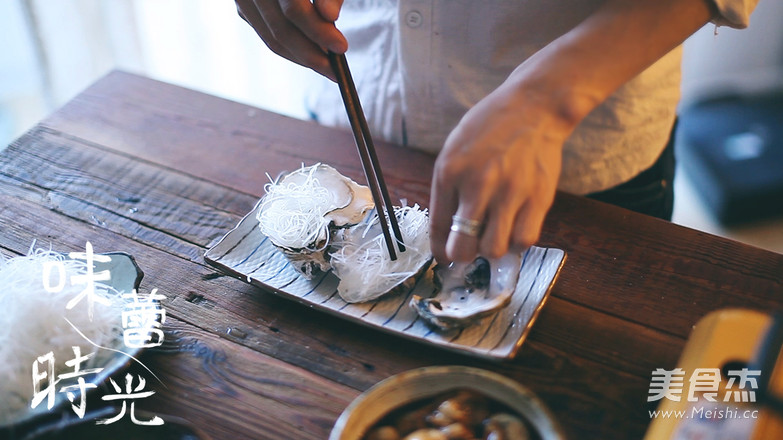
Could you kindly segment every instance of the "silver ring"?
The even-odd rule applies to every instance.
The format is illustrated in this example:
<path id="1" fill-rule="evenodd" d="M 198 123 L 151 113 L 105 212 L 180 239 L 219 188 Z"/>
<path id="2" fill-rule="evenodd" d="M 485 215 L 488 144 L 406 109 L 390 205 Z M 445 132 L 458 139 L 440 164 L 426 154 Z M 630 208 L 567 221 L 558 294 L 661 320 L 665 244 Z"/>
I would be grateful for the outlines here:
<path id="1" fill-rule="evenodd" d="M 481 234 L 483 227 L 483 223 L 479 221 L 470 219 L 463 218 L 456 215 L 452 216 L 452 223 L 450 229 L 453 232 L 462 233 L 469 236 L 473 237 L 477 237 Z"/>

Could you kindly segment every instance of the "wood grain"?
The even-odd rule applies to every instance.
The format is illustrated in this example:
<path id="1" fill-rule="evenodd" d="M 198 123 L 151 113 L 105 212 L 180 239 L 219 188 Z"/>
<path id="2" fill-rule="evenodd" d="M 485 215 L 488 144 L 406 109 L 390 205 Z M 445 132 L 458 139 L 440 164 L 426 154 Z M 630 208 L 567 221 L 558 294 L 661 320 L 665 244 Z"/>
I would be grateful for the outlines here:
<path id="1" fill-rule="evenodd" d="M 119 71 L 106 76 L 0 153 L 0 248 L 5 253 L 25 253 L 32 243 L 64 251 L 81 250 L 89 239 L 99 252 L 122 250 L 134 255 L 146 274 L 141 290 L 157 288 L 167 295 L 166 306 L 180 348 L 148 355 L 150 363 L 169 381 L 150 409 L 182 416 L 217 438 L 324 438 L 334 418 L 353 396 L 392 374 L 427 365 L 459 364 L 487 368 L 517 380 L 539 394 L 574 438 L 640 438 L 649 420 L 646 401 L 650 372 L 656 368 L 673 368 L 693 324 L 704 314 L 722 307 L 747 307 L 770 311 L 782 309 L 783 256 L 566 194 L 559 194 L 546 222 L 541 245 L 567 250 L 568 260 L 548 302 L 516 360 L 499 364 L 443 351 L 367 329 L 280 298 L 219 273 L 203 263 L 203 251 L 252 209 L 270 175 L 323 160 L 356 180 L 362 180 L 361 168 L 349 133 L 317 126 Z M 427 205 L 433 157 L 379 142 L 379 155 L 392 196 Z"/>
<path id="2" fill-rule="evenodd" d="M 364 181 L 360 162 L 351 134 L 346 131 L 326 128 L 263 111 L 256 108 L 197 93 L 167 84 L 115 71 L 100 80 L 42 123 L 45 127 L 71 134 L 94 143 L 247 193 L 260 195 L 268 173 L 273 177 L 284 171 L 295 169 L 304 162 L 310 164 L 326 160 L 343 173 L 360 182 Z M 411 203 L 427 205 L 433 157 L 381 142 L 376 142 L 377 151 L 392 200 L 407 197 Z"/>
<path id="3" fill-rule="evenodd" d="M 258 433 L 258 438 L 325 439 L 342 410 L 358 395 L 358 391 L 332 382 L 301 368 L 293 368 L 288 364 L 246 347 L 241 347 L 231 341 L 203 331 L 172 317 L 166 324 L 166 344 L 160 348 L 151 350 L 141 359 L 151 371 L 164 379 L 163 384 L 155 384 L 156 396 L 144 402 L 143 410 L 175 415 L 195 422 L 209 413 L 209 423 L 196 423 L 208 434 L 216 439 L 243 438 L 249 433 Z M 139 375 L 150 376 L 139 368 L 133 368 Z"/>
<path id="4" fill-rule="evenodd" d="M 766 310 L 777 305 L 777 293 L 783 289 L 783 256 L 626 211 L 620 208 L 560 193 L 545 226 L 541 245 L 560 248 L 575 256 L 565 268 L 553 294 L 587 306 L 686 338 L 696 318 L 721 307 L 746 307 Z M 259 153 L 243 142 L 232 141 L 230 133 L 239 125 L 258 134 L 257 148 L 264 150 L 263 165 L 273 175 L 300 163 L 291 161 L 277 168 L 267 159 L 295 154 L 298 162 L 305 155 L 313 155 L 312 160 L 328 156 L 354 178 L 360 179 L 360 169 L 347 158 L 355 158 L 349 134 L 316 126 L 214 98 L 216 107 L 210 114 L 210 124 L 195 124 L 195 120 L 206 116 L 182 104 L 192 93 L 176 87 L 117 73 L 106 78 L 45 122 L 43 126 L 55 128 L 66 123 L 77 124 L 80 138 L 112 143 L 111 133 L 122 126 L 118 120 L 104 127 L 94 121 L 110 118 L 112 100 L 100 98 L 107 94 L 124 101 L 133 111 L 124 109 L 115 117 L 150 118 L 146 111 L 157 111 L 158 119 L 170 118 L 171 133 L 187 131 L 201 140 L 194 144 L 189 137 L 167 144 L 166 154 L 156 155 L 147 138 L 131 139 L 124 135 L 115 148 L 128 148 L 136 154 L 141 147 L 146 159 L 185 173 L 198 174 L 258 196 L 267 179 L 262 171 L 242 175 L 242 169 Z M 380 144 L 379 153 L 394 152 L 382 163 L 389 163 L 390 175 L 404 182 L 416 182 L 417 188 L 426 187 L 431 171 L 422 172 L 422 164 L 431 167 L 432 159 L 425 155 Z M 218 143 L 223 150 L 220 163 L 204 159 L 196 163 L 184 162 L 178 158 L 209 155 Z M 427 199 L 420 192 L 390 184 L 409 200 Z M 280 142 L 280 138 L 288 139 L 289 147 L 280 151 L 266 151 L 265 143 Z M 119 97 L 105 90 L 114 90 L 116 81 L 125 84 Z M 252 110 L 255 125 L 243 121 L 242 116 Z M 166 105 L 155 110 L 151 107 L 163 96 Z M 230 211 L 242 216 L 252 208 L 246 200 L 243 212 Z M 684 308 L 694 311 L 689 317 L 677 312 Z M 186 112 L 185 116 L 174 117 L 166 112 Z M 314 137 L 320 137 L 320 143 L 313 148 Z M 150 132 L 142 131 L 138 136 L 151 136 Z M 721 278 L 727 271 L 734 276 Z M 187 129 L 176 125 L 190 123 Z"/>
<path id="5" fill-rule="evenodd" d="M 35 186 L 49 190 L 50 207 L 86 223 L 101 224 L 108 229 L 168 252 L 181 248 L 177 255 L 200 261 L 203 250 L 200 246 L 206 246 L 214 236 L 223 236 L 238 220 L 238 215 L 224 220 L 228 225 L 202 224 L 201 219 L 215 217 L 204 204 L 212 199 L 223 200 L 223 198 L 209 197 L 198 198 L 194 201 L 180 199 L 198 192 L 183 192 L 183 186 L 191 187 L 197 184 L 186 176 L 180 176 L 181 184 L 172 183 L 178 175 L 164 172 L 148 164 L 124 165 L 125 173 L 117 171 L 125 161 L 120 156 L 78 143 L 74 146 L 81 154 L 72 153 L 65 145 L 75 140 L 60 139 L 49 133 L 39 135 L 34 131 L 10 147 L 9 152 L 16 157 L 13 162 L 0 167 L 0 183 L 4 173 L 12 173 L 16 179 L 30 179 Z M 174 222 L 170 221 L 169 206 L 182 207 L 182 213 L 202 211 L 189 217 L 195 221 L 178 220 Z M 197 241 L 198 247 L 179 242 L 177 247 L 171 244 L 184 236 L 189 236 L 188 230 L 197 230 L 197 234 L 191 236 L 191 241 Z M 615 318 L 596 339 L 607 340 L 605 336 L 621 326 Z M 100 161 L 92 165 L 89 151 L 100 157 Z M 128 198 L 134 199 L 132 205 L 137 210 L 128 213 Z M 574 349 L 585 346 L 578 339 L 574 344 Z M 71 183 L 89 181 L 90 187 Z M 78 170 L 77 174 L 64 173 L 64 169 Z M 597 336 L 580 330 L 576 335 Z M 211 192 L 225 191 L 213 185 Z M 208 182 L 199 182 L 202 187 L 209 187 Z M 59 167 L 53 160 L 66 164 Z M 24 151 L 18 145 L 21 143 L 27 147 Z M 647 369 L 636 374 L 647 375 Z M 209 194 L 210 190 L 204 189 L 203 194 Z M 246 197 L 245 202 L 256 201 Z M 581 311 L 575 311 L 574 316 L 578 316 Z M 240 204 L 235 210 L 244 209 Z M 662 343 L 665 348 L 670 343 Z"/>
<path id="6" fill-rule="evenodd" d="M 108 230 L 57 214 L 53 215 L 44 208 L 13 196 L 0 196 L 0 222 L 9 226 L 3 238 L 2 246 L 17 253 L 25 253 L 33 240 L 61 251 L 81 250 L 86 240 L 92 240 L 97 252 L 123 250 L 135 256 L 146 275 L 141 287 L 143 292 L 157 287 L 167 298 L 164 303 L 169 314 L 190 324 L 204 332 L 271 356 L 299 368 L 303 368 L 338 383 L 362 390 L 391 375 L 414 368 L 430 365 L 462 364 L 497 370 L 529 386 L 551 405 L 556 414 L 571 417 L 579 415 L 571 428 L 576 432 L 594 433 L 598 438 L 619 428 L 640 434 L 646 423 L 642 407 L 629 407 L 627 401 L 643 402 L 646 391 L 647 380 L 607 365 L 592 361 L 536 341 L 536 329 L 514 362 L 500 365 L 432 349 L 360 327 L 258 291 L 244 283 L 227 277 L 211 278 L 213 272 L 204 267 L 127 239 Z M 601 388 L 614 378 L 623 381 L 623 388 Z M 241 338 L 234 337 L 228 330 L 234 328 Z M 199 420 L 190 420 L 198 426 L 202 426 Z"/>

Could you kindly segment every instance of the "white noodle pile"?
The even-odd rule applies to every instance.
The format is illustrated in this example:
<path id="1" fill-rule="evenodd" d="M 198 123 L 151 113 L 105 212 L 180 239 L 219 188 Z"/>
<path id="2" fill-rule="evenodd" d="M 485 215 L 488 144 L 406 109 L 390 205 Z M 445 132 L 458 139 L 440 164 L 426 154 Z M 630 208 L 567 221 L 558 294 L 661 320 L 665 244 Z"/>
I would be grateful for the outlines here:
<path id="1" fill-rule="evenodd" d="M 294 183 L 282 183 L 272 182 L 265 186 L 266 195 L 262 199 L 260 208 L 257 214 L 260 229 L 275 245 L 292 249 L 304 249 L 317 250 L 318 243 L 327 238 L 329 221 L 324 218 L 324 213 L 335 209 L 334 203 L 331 192 L 320 184 L 319 179 L 313 176 L 318 165 L 312 167 L 304 182 L 300 184 Z"/>
<path id="2" fill-rule="evenodd" d="M 124 301 L 119 295 L 103 292 L 110 287 L 96 283 L 95 292 L 107 298 L 112 302 L 111 307 L 95 302 L 92 322 L 88 316 L 88 299 L 85 295 L 72 310 L 66 310 L 66 304 L 81 293 L 84 289 L 84 284 L 71 285 L 70 280 L 73 275 L 86 274 L 86 261 L 66 259 L 61 255 L 50 251 L 37 250 L 31 256 L 7 258 L 0 256 L 0 362 L 0 426 L 16 420 L 30 409 L 33 396 L 32 365 L 37 358 L 53 351 L 55 361 L 55 375 L 74 371 L 73 367 L 64 364 L 74 358 L 72 346 L 80 346 L 82 356 L 97 350 L 71 327 L 66 321 L 65 316 L 86 336 L 98 345 L 117 348 L 122 340 L 121 314 Z M 60 292 L 50 293 L 44 289 L 44 262 L 62 261 L 68 281 Z M 103 366 L 113 353 L 107 350 L 100 350 L 87 361 L 81 364 L 80 369 Z M 50 270 L 50 286 L 58 286 L 60 271 Z M 47 371 L 49 364 L 45 362 L 38 365 L 39 373 Z M 45 409 L 47 404 L 46 399 L 37 406 L 36 410 Z"/>
<path id="3" fill-rule="evenodd" d="M 431 258 L 428 227 L 429 221 L 427 210 L 415 205 L 411 207 L 399 207 L 395 209 L 406 251 L 398 254 L 398 260 L 392 261 L 389 257 L 387 247 L 376 215 L 365 229 L 358 226 L 346 232 L 343 241 L 334 244 L 339 248 L 331 255 L 331 262 L 336 274 L 340 279 L 338 290 L 341 297 L 348 302 L 363 302 L 377 298 L 412 276 Z"/>

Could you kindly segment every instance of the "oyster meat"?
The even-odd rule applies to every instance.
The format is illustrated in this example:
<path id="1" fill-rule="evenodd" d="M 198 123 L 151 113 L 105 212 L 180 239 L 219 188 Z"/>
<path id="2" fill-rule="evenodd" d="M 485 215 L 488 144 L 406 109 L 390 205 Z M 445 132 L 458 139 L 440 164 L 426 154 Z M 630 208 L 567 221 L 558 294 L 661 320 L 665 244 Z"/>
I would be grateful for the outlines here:
<path id="1" fill-rule="evenodd" d="M 394 208 L 406 249 L 393 262 L 389 257 L 382 231 L 369 188 L 358 184 L 328 165 L 316 164 L 290 173 L 265 186 L 266 194 L 261 200 L 256 215 L 261 232 L 288 258 L 294 268 L 310 279 L 323 272 L 332 270 L 339 279 L 338 292 L 346 302 L 365 302 L 413 285 L 418 278 L 430 265 L 432 259 L 429 242 L 429 222 L 427 210 L 415 205 Z"/>
<path id="2" fill-rule="evenodd" d="M 262 233 L 268 237 L 273 244 L 283 252 L 295 268 L 307 278 L 312 278 L 320 272 L 329 270 L 328 250 L 332 237 L 336 230 L 360 223 L 374 206 L 369 188 L 359 184 L 341 174 L 332 167 L 324 164 L 316 164 L 308 167 L 302 167 L 266 185 L 266 193 L 261 200 L 256 216 Z"/>
<path id="3" fill-rule="evenodd" d="M 426 298 L 414 295 L 409 304 L 426 322 L 443 330 L 448 330 L 464 327 L 507 306 L 516 288 L 522 263 L 522 256 L 518 253 L 510 253 L 498 259 L 488 259 L 480 256 L 469 263 L 452 263 L 448 265 L 437 265 L 434 270 L 434 278 L 438 293 L 434 297 Z"/>
<path id="4" fill-rule="evenodd" d="M 340 281 L 337 292 L 345 301 L 350 303 L 370 301 L 386 294 L 393 294 L 399 290 L 412 288 L 419 276 L 423 274 L 430 265 L 432 258 L 429 240 L 429 220 L 426 209 L 415 206 L 395 207 L 395 215 L 401 231 L 406 250 L 398 254 L 397 260 L 392 261 L 389 256 L 377 213 L 369 216 L 363 223 L 341 230 L 333 245 L 335 250 L 330 253 L 330 262 Z"/>

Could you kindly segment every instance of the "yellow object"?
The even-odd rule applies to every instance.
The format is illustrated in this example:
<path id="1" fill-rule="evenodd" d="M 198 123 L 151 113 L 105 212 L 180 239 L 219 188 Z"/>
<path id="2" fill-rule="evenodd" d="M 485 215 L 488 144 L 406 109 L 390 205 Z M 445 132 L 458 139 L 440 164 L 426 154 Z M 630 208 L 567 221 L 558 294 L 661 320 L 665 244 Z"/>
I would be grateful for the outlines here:
<path id="1" fill-rule="evenodd" d="M 653 380 L 651 380 L 650 396 L 661 401 L 657 410 L 650 413 L 651 423 L 644 440 L 686 440 L 707 439 L 746 440 L 783 439 L 783 420 L 773 412 L 758 405 L 760 376 L 772 373 L 768 389 L 775 395 L 783 396 L 783 371 L 779 355 L 772 372 L 761 371 L 761 375 L 753 375 L 754 367 L 748 364 L 755 359 L 774 321 L 771 315 L 751 310 L 735 309 L 726 309 L 713 312 L 701 319 L 694 327 L 677 365 L 681 378 L 681 393 L 672 393 L 662 397 L 654 392 Z M 728 375 L 728 371 L 736 371 L 749 368 L 751 382 L 746 382 L 744 387 L 737 375 Z M 775 351 L 779 354 L 780 346 Z"/>

